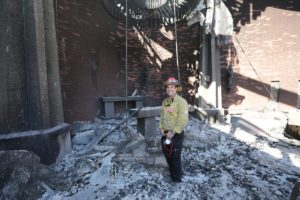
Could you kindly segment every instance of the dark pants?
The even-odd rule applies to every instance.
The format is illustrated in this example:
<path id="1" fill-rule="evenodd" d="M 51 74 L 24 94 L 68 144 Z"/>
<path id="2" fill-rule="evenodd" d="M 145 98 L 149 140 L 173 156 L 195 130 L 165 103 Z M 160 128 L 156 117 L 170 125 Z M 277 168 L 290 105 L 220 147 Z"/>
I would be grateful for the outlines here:
<path id="1" fill-rule="evenodd" d="M 182 145 L 183 147 L 184 132 L 180 133 L 182 134 L 175 134 L 174 137 L 173 137 L 170 145 L 166 145 L 164 142 L 166 138 L 164 135 L 161 139 L 162 149 L 165 157 L 168 164 L 172 181 L 180 182 L 182 177 L 182 170 L 181 157 Z"/>

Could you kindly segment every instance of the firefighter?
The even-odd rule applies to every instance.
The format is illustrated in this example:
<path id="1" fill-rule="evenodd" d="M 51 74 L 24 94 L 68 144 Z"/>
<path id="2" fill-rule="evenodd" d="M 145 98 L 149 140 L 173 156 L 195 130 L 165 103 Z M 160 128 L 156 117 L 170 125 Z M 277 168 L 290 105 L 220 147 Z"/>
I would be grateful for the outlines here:
<path id="1" fill-rule="evenodd" d="M 181 182 L 182 174 L 181 153 L 183 144 L 184 134 L 184 129 L 188 123 L 188 105 L 186 100 L 176 93 L 181 90 L 181 86 L 179 82 L 174 77 L 170 77 L 164 84 L 166 89 L 167 97 L 163 100 L 160 115 L 160 124 L 159 126 L 161 135 L 162 135 L 161 141 L 163 152 L 168 164 L 171 178 L 173 182 Z"/>

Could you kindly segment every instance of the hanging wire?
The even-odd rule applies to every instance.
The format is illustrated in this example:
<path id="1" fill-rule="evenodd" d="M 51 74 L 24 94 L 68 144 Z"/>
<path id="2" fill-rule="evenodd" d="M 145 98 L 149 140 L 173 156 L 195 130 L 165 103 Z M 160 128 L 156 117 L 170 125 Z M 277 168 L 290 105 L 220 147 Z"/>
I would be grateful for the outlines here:
<path id="1" fill-rule="evenodd" d="M 176 21 L 177 23 L 176 12 L 176 1 L 178 0 L 173 0 L 173 10 L 174 14 L 173 12 L 174 16 L 174 25 L 175 31 L 174 29 L 175 35 L 175 43 L 176 59 L 176 64 L 177 68 L 178 80 L 180 83 L 180 71 L 179 66 L 178 51 L 178 47 L 177 32 L 177 25 Z"/>
<path id="2" fill-rule="evenodd" d="M 259 80 L 262 84 L 264 88 L 269 95 L 272 101 L 276 102 L 278 100 L 275 100 L 273 96 L 270 91 L 269 91 L 260 77 L 260 76 L 255 68 L 251 62 L 249 58 L 246 54 L 246 53 L 243 48 L 241 44 L 236 36 L 234 36 L 235 39 L 240 47 L 248 62 L 255 73 Z M 295 123 L 291 120 L 290 120 L 287 114 L 282 110 L 278 108 L 278 110 L 282 112 L 287 118 L 289 120 L 291 121 L 289 122 Z"/>
<path id="3" fill-rule="evenodd" d="M 127 123 L 128 119 L 127 121 L 128 115 L 128 0 L 126 0 L 126 4 L 125 6 L 126 12 L 125 10 L 126 14 L 125 25 L 126 26 L 125 31 L 125 49 L 126 47 L 125 52 L 125 75 L 126 79 L 125 84 L 125 88 L 126 92 L 125 90 L 126 102 L 126 129 L 125 129 L 127 132 Z"/>
<path id="4" fill-rule="evenodd" d="M 261 83 L 263 83 L 262 78 L 261 80 L 260 76 L 254 67 L 249 58 L 246 54 L 237 37 L 235 36 L 234 36 L 241 49 L 247 60 L 249 64 L 255 73 Z M 277 101 L 272 97 L 274 96 L 270 94 L 272 93 L 266 88 L 265 84 L 263 84 L 264 89 L 266 90 L 270 97 L 273 101 Z"/>

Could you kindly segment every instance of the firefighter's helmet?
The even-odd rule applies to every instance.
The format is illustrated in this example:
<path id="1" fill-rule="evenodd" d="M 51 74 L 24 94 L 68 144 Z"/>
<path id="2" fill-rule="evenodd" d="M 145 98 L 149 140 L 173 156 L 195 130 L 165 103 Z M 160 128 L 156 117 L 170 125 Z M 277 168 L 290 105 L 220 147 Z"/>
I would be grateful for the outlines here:
<path id="1" fill-rule="evenodd" d="M 180 86 L 181 85 L 178 80 L 173 77 L 170 77 L 166 80 L 168 81 L 165 81 L 164 85 L 166 88 L 167 85 L 171 85 Z"/>

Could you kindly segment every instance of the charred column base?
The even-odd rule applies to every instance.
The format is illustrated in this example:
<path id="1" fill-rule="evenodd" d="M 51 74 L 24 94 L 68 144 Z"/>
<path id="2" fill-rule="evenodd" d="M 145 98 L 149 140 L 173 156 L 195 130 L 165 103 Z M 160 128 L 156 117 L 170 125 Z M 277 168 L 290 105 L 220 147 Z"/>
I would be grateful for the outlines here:
<path id="1" fill-rule="evenodd" d="M 159 116 L 161 107 L 159 106 L 155 107 L 147 107 L 143 108 L 136 113 L 135 116 L 137 119 L 137 130 L 144 136 L 146 140 L 148 140 L 155 137 L 160 135 L 158 131 L 157 130 L 156 120 L 156 116 Z M 136 109 L 131 109 L 132 112 L 136 111 Z"/>
<path id="2" fill-rule="evenodd" d="M 71 153 L 72 147 L 71 149 L 70 131 L 69 124 L 64 123 L 48 129 L 43 130 L 27 131 L 23 132 L 19 132 L 2 135 L 0 135 L 0 150 L 19 150 L 23 149 L 31 151 L 38 155 L 40 157 L 41 163 L 49 165 L 60 161 L 65 154 Z"/>
<path id="3" fill-rule="evenodd" d="M 288 115 L 288 121 L 287 125 L 285 129 L 285 132 L 286 136 L 295 138 L 296 139 L 300 140 L 300 113 L 299 111 L 295 111 L 293 112 L 289 112 Z"/>
<path id="4" fill-rule="evenodd" d="M 220 123 L 224 123 L 223 117 L 224 115 L 224 111 L 223 109 L 219 109 L 211 108 L 212 109 L 204 108 L 197 108 L 195 111 L 197 117 L 202 120 L 206 120 L 210 123 L 213 124 Z"/>

